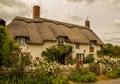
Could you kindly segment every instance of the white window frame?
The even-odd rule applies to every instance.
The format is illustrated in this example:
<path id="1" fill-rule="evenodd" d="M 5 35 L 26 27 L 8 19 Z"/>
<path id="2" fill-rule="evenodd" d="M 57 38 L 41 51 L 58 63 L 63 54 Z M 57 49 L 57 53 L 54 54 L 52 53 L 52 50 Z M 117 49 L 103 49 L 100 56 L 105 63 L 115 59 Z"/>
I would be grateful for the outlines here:
<path id="1" fill-rule="evenodd" d="M 78 61 L 83 61 L 84 59 L 84 54 L 82 53 L 76 53 L 76 57 Z"/>
<path id="2" fill-rule="evenodd" d="M 22 45 L 26 45 L 26 38 L 24 37 L 18 37 L 17 39 L 17 43 L 22 46 Z"/>

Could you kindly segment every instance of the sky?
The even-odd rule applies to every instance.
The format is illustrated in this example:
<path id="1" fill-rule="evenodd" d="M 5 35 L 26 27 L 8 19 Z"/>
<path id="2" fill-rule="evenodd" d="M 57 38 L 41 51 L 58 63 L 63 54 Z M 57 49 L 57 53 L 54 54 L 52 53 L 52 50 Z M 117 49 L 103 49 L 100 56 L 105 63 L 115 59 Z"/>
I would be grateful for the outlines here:
<path id="1" fill-rule="evenodd" d="M 23 17 L 32 18 L 32 9 L 34 5 L 39 5 L 40 7 L 40 17 L 45 18 L 56 20 L 60 21 L 74 24 L 83 25 L 84 27 L 84 23 L 87 18 L 90 22 L 91 29 L 101 38 L 104 43 L 111 43 L 115 45 L 120 45 L 120 0 L 0 0 L 0 18 L 1 18 L 7 21 L 7 24 L 9 24 L 15 16 L 19 16 Z"/>

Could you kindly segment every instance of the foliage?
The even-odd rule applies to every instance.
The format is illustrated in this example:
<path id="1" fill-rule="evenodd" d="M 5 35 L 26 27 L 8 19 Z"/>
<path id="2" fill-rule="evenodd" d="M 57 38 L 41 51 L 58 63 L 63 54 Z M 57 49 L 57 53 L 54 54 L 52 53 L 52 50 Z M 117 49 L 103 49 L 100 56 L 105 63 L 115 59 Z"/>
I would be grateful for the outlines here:
<path id="1" fill-rule="evenodd" d="M 40 59 L 37 58 L 36 60 L 31 60 L 31 57 L 29 53 L 27 52 L 15 51 L 17 52 L 15 52 L 10 55 L 9 62 L 9 68 L 7 68 L 7 72 L 4 73 L 0 73 L 0 84 L 69 84 L 68 78 L 63 76 L 63 75 L 60 74 L 60 66 L 57 62 L 53 61 L 55 62 L 50 62 L 48 63 L 47 61 Z M 4 70 L 2 71 L 4 72 Z"/>
<path id="2" fill-rule="evenodd" d="M 101 58 L 98 60 L 100 64 L 101 63 L 105 65 L 105 69 L 107 70 L 111 70 L 116 68 L 117 64 L 116 66 L 117 62 L 117 60 L 115 60 L 115 59 L 108 56 L 103 56 L 103 58 Z"/>
<path id="3" fill-rule="evenodd" d="M 19 51 L 21 52 L 17 51 L 13 53 L 12 53 L 9 58 L 8 64 L 7 65 L 9 66 L 6 66 L 10 68 L 9 71 L 9 76 L 12 77 L 16 76 L 17 77 L 23 77 L 25 75 L 25 71 L 26 67 L 30 66 L 32 63 L 31 57 L 29 53 L 27 52 L 23 52 Z"/>
<path id="4" fill-rule="evenodd" d="M 3 65 L 4 63 L 4 62 L 9 55 L 10 54 L 10 50 L 9 46 L 10 40 L 9 39 L 7 30 L 4 28 L 6 27 L 0 26 L 0 65 Z"/>
<path id="5" fill-rule="evenodd" d="M 86 63 L 90 63 L 94 62 L 95 58 L 94 59 L 93 55 L 88 55 L 84 58 L 83 62 Z"/>
<path id="6" fill-rule="evenodd" d="M 44 60 L 41 59 L 41 60 L 34 61 L 37 63 L 35 63 L 36 71 L 35 69 L 37 79 L 40 81 L 42 82 L 39 84 L 69 84 L 68 79 L 60 74 L 60 64 L 58 64 L 58 63 L 54 61 L 55 62 L 48 62 Z"/>
<path id="7" fill-rule="evenodd" d="M 0 78 L 0 84 L 69 84 L 69 83 L 67 78 L 60 75 L 55 76 L 57 77 L 50 76 L 46 75 L 48 76 L 42 76 L 44 75 L 41 76 L 37 78 L 28 77 L 26 76 L 22 78 L 17 78 L 19 77 L 14 76 L 10 78 L 11 77 L 4 77 Z"/>
<path id="8" fill-rule="evenodd" d="M 5 65 L 3 66 L 7 66 L 8 63 L 6 62 L 9 60 L 9 56 L 12 51 L 17 50 L 18 50 L 18 45 L 12 41 L 9 37 L 8 32 L 6 28 L 2 26 L 0 26 L 0 66 Z"/>
<path id="9" fill-rule="evenodd" d="M 92 82 L 96 81 L 96 75 L 92 72 L 85 72 L 84 74 L 83 72 L 83 76 L 82 74 L 80 78 L 82 82 Z"/>
<path id="10" fill-rule="evenodd" d="M 68 79 L 65 77 L 59 74 L 56 75 L 56 76 L 52 74 L 50 74 L 40 73 L 38 77 L 37 78 L 37 82 L 38 80 L 40 84 L 69 84 Z"/>
<path id="11" fill-rule="evenodd" d="M 61 75 L 58 75 L 53 79 L 51 84 L 69 84 L 69 81 L 68 81 L 67 77 L 65 77 Z"/>
<path id="12" fill-rule="evenodd" d="M 120 68 L 116 68 L 118 69 L 115 69 L 115 70 L 117 74 L 119 78 L 120 76 Z"/>
<path id="13" fill-rule="evenodd" d="M 69 76 L 69 80 L 76 82 L 81 82 L 80 77 L 81 77 L 81 73 L 78 73 L 74 72 L 70 74 L 72 75 Z"/>
<path id="14" fill-rule="evenodd" d="M 115 79 L 119 77 L 120 77 L 120 68 L 116 68 L 112 70 L 107 70 L 105 74 L 107 77 Z"/>
<path id="15" fill-rule="evenodd" d="M 94 73 L 87 70 L 79 69 L 79 71 L 77 67 L 77 71 L 76 69 L 73 73 L 70 74 L 69 78 L 71 81 L 80 82 L 92 82 L 96 81 L 96 75 Z"/>
<path id="16" fill-rule="evenodd" d="M 78 62 L 78 59 L 76 58 L 72 59 L 74 58 L 69 58 L 68 60 L 68 64 L 71 64 L 72 65 Z"/>
<path id="17" fill-rule="evenodd" d="M 110 71 L 109 69 L 106 73 L 106 76 L 110 78 L 114 78 L 112 79 L 118 78 L 118 76 L 115 70 Z"/>
<path id="18" fill-rule="evenodd" d="M 52 62 L 55 61 L 59 63 L 64 64 L 64 62 L 67 56 L 67 58 L 69 58 L 72 51 L 72 47 L 67 45 L 68 46 L 65 45 L 63 46 L 53 46 L 49 48 L 47 48 L 44 52 L 43 50 L 42 55 L 46 61 L 47 59 L 48 62 Z"/>
<path id="19" fill-rule="evenodd" d="M 103 46 L 103 50 L 98 52 L 98 55 L 106 55 L 112 57 L 120 57 L 120 46 L 114 45 L 108 43 Z"/>

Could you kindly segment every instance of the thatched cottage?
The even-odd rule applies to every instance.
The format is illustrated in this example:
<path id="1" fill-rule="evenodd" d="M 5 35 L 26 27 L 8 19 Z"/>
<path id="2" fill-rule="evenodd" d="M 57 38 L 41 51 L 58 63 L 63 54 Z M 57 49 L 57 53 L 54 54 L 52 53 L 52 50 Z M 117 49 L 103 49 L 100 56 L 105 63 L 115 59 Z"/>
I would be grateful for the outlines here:
<path id="1" fill-rule="evenodd" d="M 11 38 L 17 42 L 23 49 L 25 52 L 26 47 L 29 47 L 28 51 L 35 57 L 40 57 L 43 50 L 44 50 L 47 48 L 48 48 L 53 45 L 71 45 L 73 48 L 73 52 L 72 56 L 75 57 L 77 57 L 82 61 L 84 57 L 85 56 L 90 55 L 88 54 L 96 56 L 97 51 L 101 50 L 103 43 L 99 37 L 90 29 L 90 23 L 87 19 L 85 22 L 85 26 L 83 26 L 67 23 L 53 20 L 42 18 L 40 16 L 40 7 L 38 6 L 34 6 L 33 9 L 33 17 L 32 19 L 30 18 L 21 17 L 17 16 L 13 19 L 11 23 L 7 25 L 7 27 L 10 33 Z"/>

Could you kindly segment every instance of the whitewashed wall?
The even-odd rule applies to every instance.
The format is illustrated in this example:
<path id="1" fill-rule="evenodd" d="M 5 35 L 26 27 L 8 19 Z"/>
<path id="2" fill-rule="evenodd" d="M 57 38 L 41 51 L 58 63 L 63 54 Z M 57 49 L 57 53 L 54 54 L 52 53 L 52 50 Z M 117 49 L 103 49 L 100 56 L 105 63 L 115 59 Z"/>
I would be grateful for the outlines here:
<path id="1" fill-rule="evenodd" d="M 30 52 L 34 59 L 36 57 L 41 57 L 41 55 L 42 51 L 43 51 L 47 48 L 51 47 L 53 45 L 57 45 L 57 42 L 46 42 L 42 45 L 38 44 L 28 44 L 25 46 L 20 46 L 22 47 L 22 51 L 24 52 L 27 51 L 25 52 Z M 72 55 L 74 59 L 76 57 L 76 53 L 84 53 L 85 57 L 86 56 L 89 54 L 94 54 L 95 58 L 96 57 L 97 51 L 100 50 L 101 50 L 101 46 L 97 45 L 94 46 L 94 53 L 90 53 L 89 50 L 89 45 L 87 44 L 80 44 L 80 48 L 78 49 L 75 48 L 75 43 L 66 43 L 66 45 L 71 45 L 73 48 L 73 54 Z"/>

